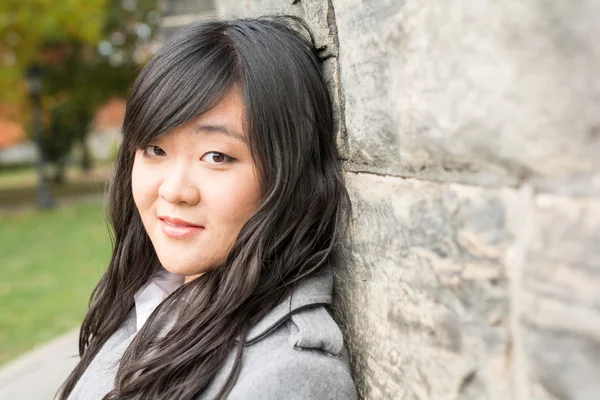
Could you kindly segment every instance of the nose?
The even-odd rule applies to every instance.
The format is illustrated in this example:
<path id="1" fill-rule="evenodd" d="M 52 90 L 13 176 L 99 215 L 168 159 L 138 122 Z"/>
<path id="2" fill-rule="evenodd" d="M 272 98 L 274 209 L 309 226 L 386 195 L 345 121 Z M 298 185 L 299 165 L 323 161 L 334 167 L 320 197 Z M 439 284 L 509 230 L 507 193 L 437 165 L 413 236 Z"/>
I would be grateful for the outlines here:
<path id="1" fill-rule="evenodd" d="M 186 204 L 192 206 L 198 204 L 200 200 L 200 192 L 192 176 L 190 176 L 189 168 L 183 165 L 169 169 L 166 173 L 159 188 L 159 196 L 170 203 L 180 205 Z"/>

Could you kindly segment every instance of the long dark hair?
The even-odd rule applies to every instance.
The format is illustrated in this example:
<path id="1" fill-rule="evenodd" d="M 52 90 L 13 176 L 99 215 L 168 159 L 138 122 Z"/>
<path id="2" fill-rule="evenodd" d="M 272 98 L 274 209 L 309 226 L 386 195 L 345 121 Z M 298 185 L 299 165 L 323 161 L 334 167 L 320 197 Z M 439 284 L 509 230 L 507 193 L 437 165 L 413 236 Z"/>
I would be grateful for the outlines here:
<path id="1" fill-rule="evenodd" d="M 236 355 L 234 367 L 218 397 L 226 397 L 238 378 L 247 330 L 290 293 L 294 283 L 314 274 L 336 259 L 349 217 L 350 204 L 344 184 L 333 131 L 332 108 L 310 31 L 300 19 L 288 16 L 238 20 L 202 22 L 189 26 L 166 43 L 141 72 L 134 85 L 127 106 L 123 130 L 123 139 L 109 191 L 108 215 L 114 231 L 114 249 L 108 269 L 93 292 L 89 310 L 83 322 L 79 342 L 80 362 L 65 383 L 60 396 L 65 399 L 102 346 L 124 321 L 134 306 L 134 295 L 161 266 L 133 201 L 131 185 L 131 174 L 135 152 L 159 136 L 197 117 L 213 107 L 235 86 L 244 94 L 246 124 L 251 152 L 258 169 L 263 197 L 259 210 L 243 227 L 224 265 L 182 286 L 161 303 L 126 350 L 119 365 L 114 389 L 105 399 L 155 398 L 193 399 L 205 390 L 232 351 Z"/>

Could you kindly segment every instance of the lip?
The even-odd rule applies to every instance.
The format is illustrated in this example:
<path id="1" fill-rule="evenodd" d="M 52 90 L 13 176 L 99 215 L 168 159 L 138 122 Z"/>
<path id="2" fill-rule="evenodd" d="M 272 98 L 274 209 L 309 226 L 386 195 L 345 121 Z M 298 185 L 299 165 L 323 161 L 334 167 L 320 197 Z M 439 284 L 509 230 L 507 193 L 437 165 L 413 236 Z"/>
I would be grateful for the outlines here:
<path id="1" fill-rule="evenodd" d="M 173 218 L 165 216 L 159 216 L 160 225 L 163 232 L 166 235 L 173 238 L 180 239 L 191 237 L 198 234 L 204 230 L 204 226 L 197 225 L 187 221 L 182 220 L 177 218 Z"/>

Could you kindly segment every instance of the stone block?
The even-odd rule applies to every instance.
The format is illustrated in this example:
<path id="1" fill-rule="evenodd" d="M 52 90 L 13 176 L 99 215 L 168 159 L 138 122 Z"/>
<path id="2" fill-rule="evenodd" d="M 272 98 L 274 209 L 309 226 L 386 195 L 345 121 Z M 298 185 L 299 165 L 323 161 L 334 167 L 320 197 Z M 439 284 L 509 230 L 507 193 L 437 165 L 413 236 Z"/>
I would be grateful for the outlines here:
<path id="1" fill-rule="evenodd" d="M 343 325 L 352 359 L 355 379 L 363 399 L 506 399 L 510 397 L 508 361 L 509 336 L 508 325 L 509 315 L 508 282 L 505 271 L 504 255 L 512 240 L 508 227 L 516 193 L 509 189 L 485 189 L 457 184 L 447 184 L 347 172 L 346 176 L 354 207 L 351 258 L 347 265 L 336 268 L 336 315 Z"/>
<path id="2" fill-rule="evenodd" d="M 524 342 L 533 387 L 540 386 L 545 394 L 535 397 L 543 399 L 597 400 L 600 395 L 600 199 L 573 198 L 550 195 L 540 195 L 536 197 L 529 250 L 527 254 L 523 272 L 523 313 Z"/>
<path id="3" fill-rule="evenodd" d="M 345 97 L 345 123 L 348 133 L 349 157 L 355 164 L 368 166 L 381 173 L 437 180 L 454 180 L 485 185 L 514 184 L 532 178 L 545 190 L 588 194 L 600 192 L 600 45 L 600 3 L 590 0 L 559 2 L 509 0 L 500 2 L 489 0 L 476 1 L 456 0 L 425 3 L 417 0 L 370 2 L 358 0 L 333 0 L 339 44 L 340 79 Z"/>

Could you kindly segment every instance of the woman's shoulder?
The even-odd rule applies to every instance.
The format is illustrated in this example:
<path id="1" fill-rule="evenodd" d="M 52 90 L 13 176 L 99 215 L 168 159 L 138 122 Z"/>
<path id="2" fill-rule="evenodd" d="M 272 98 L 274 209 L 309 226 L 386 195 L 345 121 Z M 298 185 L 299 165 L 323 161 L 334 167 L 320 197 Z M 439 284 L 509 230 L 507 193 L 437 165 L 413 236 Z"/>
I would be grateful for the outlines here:
<path id="1" fill-rule="evenodd" d="M 358 397 L 351 377 L 348 359 L 340 329 L 323 304 L 297 311 L 273 326 L 264 325 L 265 331 L 254 331 L 255 337 L 250 336 L 244 353 L 242 370 L 235 386 L 230 395 L 232 399 L 343 399 L 354 399 Z"/>
<path id="2" fill-rule="evenodd" d="M 331 301 L 333 279 L 331 268 L 325 268 L 316 274 L 298 283 L 292 293 L 271 310 L 249 330 L 246 338 L 240 373 L 233 388 L 228 397 L 231 400 L 270 400 L 281 399 L 298 400 L 302 399 L 315 400 L 332 399 L 353 400 L 358 397 L 352 380 L 347 352 L 345 348 L 341 330 L 328 311 Z M 212 399 L 218 393 L 234 364 L 235 354 L 231 353 L 227 362 L 199 400 Z"/>

